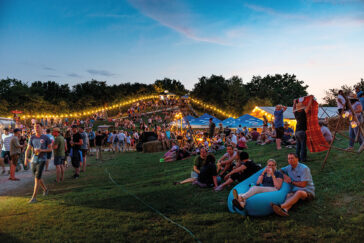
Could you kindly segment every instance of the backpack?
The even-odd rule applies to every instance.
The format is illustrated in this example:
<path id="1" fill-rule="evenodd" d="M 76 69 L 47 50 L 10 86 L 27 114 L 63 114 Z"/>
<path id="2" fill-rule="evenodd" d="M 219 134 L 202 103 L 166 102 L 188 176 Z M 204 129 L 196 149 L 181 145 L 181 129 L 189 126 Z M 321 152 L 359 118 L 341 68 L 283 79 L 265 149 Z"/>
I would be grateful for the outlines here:
<path id="1" fill-rule="evenodd" d="M 115 135 L 114 142 L 115 143 L 119 142 L 118 135 Z"/>

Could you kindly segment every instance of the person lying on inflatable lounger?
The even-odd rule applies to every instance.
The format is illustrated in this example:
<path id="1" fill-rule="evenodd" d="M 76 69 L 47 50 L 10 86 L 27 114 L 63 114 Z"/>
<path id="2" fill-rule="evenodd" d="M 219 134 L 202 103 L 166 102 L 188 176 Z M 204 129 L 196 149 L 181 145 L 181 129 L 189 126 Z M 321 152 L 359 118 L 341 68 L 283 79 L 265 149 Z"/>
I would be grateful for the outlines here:
<path id="1" fill-rule="evenodd" d="M 238 195 L 237 189 L 233 189 L 233 196 L 234 194 L 233 204 L 237 209 L 242 210 L 244 209 L 246 203 L 246 199 L 254 195 L 259 193 L 276 191 L 280 189 L 282 185 L 283 181 L 283 176 L 281 172 L 277 171 L 277 164 L 274 159 L 270 159 L 267 161 L 267 165 L 255 184 L 259 186 L 252 186 L 246 193 Z"/>
<path id="2" fill-rule="evenodd" d="M 284 181 L 292 185 L 290 193 L 288 193 L 286 199 L 284 203 L 280 205 L 272 204 L 273 211 L 277 214 L 281 216 L 288 216 L 288 210 L 301 199 L 302 200 L 312 200 L 315 195 L 314 191 L 315 191 L 314 185 L 311 174 L 310 170 L 307 166 L 303 164 L 298 162 L 298 156 L 293 153 L 288 153 L 288 161 L 289 165 L 281 169 L 284 174 Z"/>

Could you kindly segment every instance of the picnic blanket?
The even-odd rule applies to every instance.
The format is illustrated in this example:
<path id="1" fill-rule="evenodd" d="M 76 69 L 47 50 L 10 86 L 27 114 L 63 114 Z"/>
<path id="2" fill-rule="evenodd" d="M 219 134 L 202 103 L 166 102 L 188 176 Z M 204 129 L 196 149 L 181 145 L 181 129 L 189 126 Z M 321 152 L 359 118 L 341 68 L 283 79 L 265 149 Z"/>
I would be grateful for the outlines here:
<path id="1" fill-rule="evenodd" d="M 303 103 L 306 107 L 307 106 L 311 99 L 312 101 L 311 106 L 308 111 L 306 115 L 307 119 L 307 129 L 306 133 L 307 139 L 306 143 L 308 148 L 310 152 L 320 152 L 328 150 L 328 147 L 320 146 L 323 145 L 329 146 L 329 145 L 326 141 L 321 131 L 321 129 L 318 122 L 318 104 L 313 95 L 309 96 L 303 97 Z"/>

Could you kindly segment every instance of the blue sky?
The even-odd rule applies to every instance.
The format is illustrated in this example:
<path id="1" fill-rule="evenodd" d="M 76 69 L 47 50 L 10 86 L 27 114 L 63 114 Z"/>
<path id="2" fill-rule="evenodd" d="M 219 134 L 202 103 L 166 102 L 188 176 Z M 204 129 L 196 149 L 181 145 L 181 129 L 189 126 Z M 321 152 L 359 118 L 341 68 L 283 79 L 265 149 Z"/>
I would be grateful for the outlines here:
<path id="1" fill-rule="evenodd" d="M 295 75 L 309 85 L 309 93 L 313 94 L 320 100 L 324 95 L 325 90 L 359 82 L 364 76 L 364 0 L 263 0 L 237 1 L 191 0 L 187 1 L 171 0 L 65 1 L 59 0 L 35 1 L 0 0 L 0 78 L 12 77 L 28 82 L 53 80 L 62 83 L 74 84 L 94 79 L 106 81 L 110 84 L 125 82 L 151 83 L 158 79 L 166 77 L 180 80 L 190 90 L 201 76 L 222 75 L 228 78 L 234 75 L 242 77 L 245 82 L 249 82 L 253 76 L 288 72 Z"/>

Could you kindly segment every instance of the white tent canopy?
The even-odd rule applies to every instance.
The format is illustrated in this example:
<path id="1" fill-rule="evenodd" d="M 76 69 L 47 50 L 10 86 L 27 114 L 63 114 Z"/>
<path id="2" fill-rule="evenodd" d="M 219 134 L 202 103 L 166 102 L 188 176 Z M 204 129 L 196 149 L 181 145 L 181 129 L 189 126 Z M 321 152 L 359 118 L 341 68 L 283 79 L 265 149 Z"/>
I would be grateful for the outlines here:
<path id="1" fill-rule="evenodd" d="M 338 111 L 337 107 L 319 107 L 318 112 L 318 119 L 323 119 L 337 116 L 338 115 Z M 284 119 L 295 119 L 293 111 L 293 107 L 287 107 L 287 110 L 283 113 Z M 267 107 L 259 106 L 258 108 L 272 115 L 274 114 L 275 108 L 276 107 Z"/>

